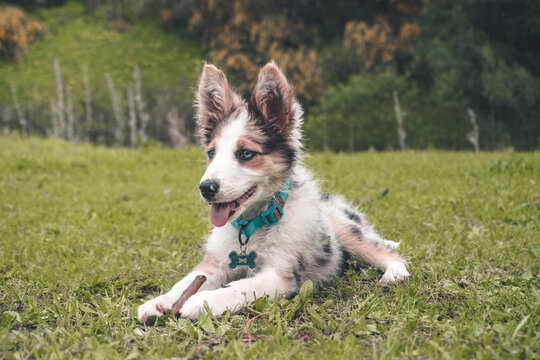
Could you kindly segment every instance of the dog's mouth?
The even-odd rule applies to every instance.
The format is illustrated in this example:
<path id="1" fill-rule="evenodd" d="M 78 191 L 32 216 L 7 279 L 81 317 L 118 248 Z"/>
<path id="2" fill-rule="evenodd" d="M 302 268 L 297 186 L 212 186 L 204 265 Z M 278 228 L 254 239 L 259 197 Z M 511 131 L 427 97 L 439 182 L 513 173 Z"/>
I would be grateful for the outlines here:
<path id="1" fill-rule="evenodd" d="M 243 204 L 254 194 L 256 190 L 256 186 L 254 186 L 249 189 L 241 196 L 237 199 L 229 202 L 223 202 L 219 203 L 215 202 L 211 203 L 211 208 L 210 217 L 211 221 L 214 226 L 219 227 L 224 226 L 228 220 L 240 207 Z"/>

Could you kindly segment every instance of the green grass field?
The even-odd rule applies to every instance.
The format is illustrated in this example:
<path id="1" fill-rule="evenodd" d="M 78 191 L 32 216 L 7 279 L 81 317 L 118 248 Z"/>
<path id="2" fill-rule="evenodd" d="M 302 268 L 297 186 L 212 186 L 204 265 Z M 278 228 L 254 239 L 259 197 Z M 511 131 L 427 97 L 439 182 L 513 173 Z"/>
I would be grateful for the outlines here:
<path id="1" fill-rule="evenodd" d="M 239 313 L 216 319 L 202 315 L 198 322 L 171 318 L 158 326 L 146 327 L 136 322 L 136 306 L 167 289 L 201 259 L 203 238 L 210 226 L 207 207 L 198 199 L 197 186 L 205 162 L 199 149 L 178 150 L 150 147 L 139 151 L 70 144 L 60 141 L 0 136 L 0 358 L 165 358 L 182 357 L 262 359 L 429 358 L 533 359 L 539 357 L 540 301 L 539 276 L 540 230 L 540 153 L 462 153 L 433 151 L 398 153 L 316 154 L 306 160 L 311 168 L 324 180 L 323 187 L 330 192 L 339 192 L 356 201 L 384 236 L 402 242 L 402 252 L 410 261 L 411 278 L 408 283 L 382 288 L 376 283 L 382 272 L 372 269 L 358 269 L 351 263 L 344 277 L 312 293 L 306 285 L 302 294 L 288 301 L 258 300 L 254 306 Z M 378 196 L 386 187 L 390 190 L 385 197 Z"/>

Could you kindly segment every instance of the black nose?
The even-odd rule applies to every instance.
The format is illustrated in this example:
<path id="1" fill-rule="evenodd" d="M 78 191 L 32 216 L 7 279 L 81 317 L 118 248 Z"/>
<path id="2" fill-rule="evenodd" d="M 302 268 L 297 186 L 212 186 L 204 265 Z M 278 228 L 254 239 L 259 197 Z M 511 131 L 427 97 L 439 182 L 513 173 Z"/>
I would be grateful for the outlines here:
<path id="1" fill-rule="evenodd" d="M 210 200 L 216 195 L 219 190 L 219 184 L 217 181 L 213 180 L 206 180 L 201 183 L 200 184 L 199 188 L 202 195 L 205 199 Z"/>

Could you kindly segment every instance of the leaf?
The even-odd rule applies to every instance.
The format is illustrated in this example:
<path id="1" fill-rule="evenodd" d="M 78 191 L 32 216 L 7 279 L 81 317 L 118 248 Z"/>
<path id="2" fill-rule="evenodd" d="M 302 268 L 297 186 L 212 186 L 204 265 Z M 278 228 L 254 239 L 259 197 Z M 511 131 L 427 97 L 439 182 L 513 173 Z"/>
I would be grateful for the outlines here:
<path id="1" fill-rule="evenodd" d="M 317 328 L 322 329 L 326 329 L 323 320 L 319 314 L 311 307 L 307 307 L 306 310 L 310 316 L 311 321 L 314 323 Z"/>
<path id="2" fill-rule="evenodd" d="M 513 341 L 517 335 L 520 329 L 524 326 L 528 319 L 529 319 L 530 315 L 526 315 L 517 326 L 512 335 L 511 340 Z"/>
<path id="3" fill-rule="evenodd" d="M 19 323 L 23 322 L 22 321 L 21 318 L 20 313 L 19 313 L 15 311 L 5 311 L 4 314 L 9 315 L 10 315 L 15 318 L 15 321 Z"/>
<path id="4" fill-rule="evenodd" d="M 313 292 L 313 284 L 311 280 L 307 280 L 302 286 L 297 296 L 292 299 L 293 303 L 291 307 L 291 310 L 286 313 L 285 318 L 289 320 L 294 317 L 297 312 L 302 311 L 311 300 Z"/>

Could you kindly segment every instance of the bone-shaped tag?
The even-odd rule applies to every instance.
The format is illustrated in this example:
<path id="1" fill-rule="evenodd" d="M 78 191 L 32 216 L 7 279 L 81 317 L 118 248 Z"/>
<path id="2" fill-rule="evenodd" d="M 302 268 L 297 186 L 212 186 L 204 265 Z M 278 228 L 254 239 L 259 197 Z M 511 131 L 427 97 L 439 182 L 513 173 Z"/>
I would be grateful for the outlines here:
<path id="1" fill-rule="evenodd" d="M 256 266 L 255 259 L 257 256 L 256 252 L 252 251 L 248 254 L 243 253 L 239 254 L 237 252 L 233 251 L 228 254 L 228 255 L 231 261 L 228 266 L 232 269 L 234 269 L 238 266 L 247 266 L 251 269 L 254 269 Z"/>

